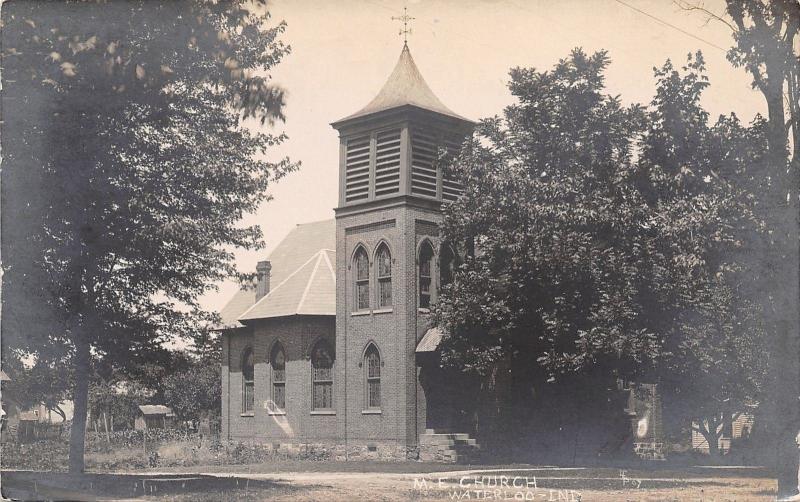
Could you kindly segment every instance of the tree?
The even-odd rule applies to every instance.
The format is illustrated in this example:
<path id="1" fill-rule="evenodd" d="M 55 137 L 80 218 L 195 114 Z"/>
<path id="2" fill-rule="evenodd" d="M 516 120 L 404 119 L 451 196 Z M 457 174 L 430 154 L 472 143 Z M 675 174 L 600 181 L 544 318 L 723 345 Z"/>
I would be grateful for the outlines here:
<path id="1" fill-rule="evenodd" d="M 3 353 L 3 367 L 11 379 L 5 390 L 8 394 L 8 398 L 22 408 L 29 408 L 43 404 L 47 410 L 57 413 L 64 421 L 68 420 L 65 412 L 60 405 L 71 398 L 72 383 L 71 372 L 64 370 L 65 365 L 63 361 L 48 361 L 39 357 L 31 366 L 26 368 L 18 354 L 9 354 Z"/>
<path id="2" fill-rule="evenodd" d="M 191 358 L 187 365 L 170 372 L 161 382 L 164 402 L 171 407 L 179 418 L 197 423 L 206 417 L 216 423 L 221 415 L 221 335 L 209 329 L 201 329 L 192 335 L 192 343 L 189 349 L 189 353 Z"/>
<path id="3" fill-rule="evenodd" d="M 161 2 L 127 1 L 104 2 L 13 3 L 3 7 L 3 52 L 4 158 L 3 181 L 3 343 L 35 354 L 43 346 L 51 347 L 74 367 L 74 417 L 70 438 L 70 472 L 82 472 L 91 358 L 108 367 L 129 368 L 146 362 L 165 340 L 191 333 L 209 319 L 196 300 L 218 280 L 237 275 L 231 248 L 251 249 L 262 244 L 258 226 L 241 227 L 238 220 L 268 199 L 267 185 L 295 167 L 289 160 L 265 161 L 266 151 L 285 137 L 245 128 L 246 118 L 270 124 L 283 119 L 284 92 L 270 82 L 269 72 L 289 51 L 278 39 L 284 24 L 270 25 L 264 2 L 190 0 Z"/>
<path id="4" fill-rule="evenodd" d="M 221 367 L 217 365 L 211 365 L 198 361 L 186 371 L 169 375 L 164 382 L 164 389 L 165 402 L 181 420 L 189 420 L 195 423 L 199 422 L 202 418 L 208 418 L 219 415 L 221 411 Z"/>
<path id="5" fill-rule="evenodd" d="M 132 427 L 138 412 L 138 406 L 147 403 L 152 397 L 152 392 L 137 382 L 117 379 L 107 380 L 97 378 L 89 384 L 89 409 L 95 425 L 99 423 L 104 432 L 114 431 L 115 424 L 121 424 L 125 427 Z"/>
<path id="6" fill-rule="evenodd" d="M 765 435 L 761 445 L 770 458 L 778 479 L 780 499 L 798 495 L 798 475 L 800 463 L 796 440 L 800 425 L 800 312 L 797 302 L 800 297 L 800 278 L 797 267 L 800 261 L 798 188 L 800 184 L 800 30 L 800 4 L 795 0 L 726 0 L 726 14 L 718 14 L 695 2 L 679 1 L 679 5 L 688 10 L 700 12 L 712 19 L 724 23 L 732 30 L 734 45 L 728 52 L 728 59 L 735 66 L 743 68 L 752 76 L 752 86 L 764 96 L 767 107 L 767 116 L 764 124 L 768 145 L 765 163 L 748 172 L 759 203 L 758 208 L 769 230 L 762 240 L 752 243 L 752 255 L 757 261 L 751 268 L 751 297 L 760 299 L 767 320 L 769 359 L 768 386 L 770 390 L 760 408 L 760 417 Z"/>
<path id="7" fill-rule="evenodd" d="M 621 105 L 619 98 L 603 94 L 603 73 L 609 62 L 603 51 L 590 56 L 577 49 L 548 72 L 514 68 L 509 87 L 518 101 L 505 109 L 503 116 L 484 120 L 450 167 L 466 187 L 465 195 L 444 209 L 443 238 L 454 244 L 474 242 L 474 252 L 466 245 L 466 256 L 451 284 L 443 289 L 436 311 L 437 321 L 451 335 L 443 341 L 444 363 L 487 375 L 506 360 L 516 380 L 544 383 L 570 379 L 570 375 L 583 375 L 603 390 L 614 377 L 669 382 L 675 391 L 698 385 L 708 388 L 706 395 L 722 394 L 716 370 L 733 378 L 742 374 L 729 372 L 747 353 L 736 342 L 743 328 L 736 324 L 748 306 L 735 295 L 741 235 L 752 233 L 758 224 L 747 199 L 733 182 L 743 157 L 730 154 L 738 135 L 729 133 L 741 125 L 731 116 L 712 126 L 698 101 L 707 84 L 701 55 L 691 56 L 682 74 L 669 63 L 656 71 L 657 89 L 651 108 Z M 731 357 L 730 366 L 714 366 L 721 357 Z"/>

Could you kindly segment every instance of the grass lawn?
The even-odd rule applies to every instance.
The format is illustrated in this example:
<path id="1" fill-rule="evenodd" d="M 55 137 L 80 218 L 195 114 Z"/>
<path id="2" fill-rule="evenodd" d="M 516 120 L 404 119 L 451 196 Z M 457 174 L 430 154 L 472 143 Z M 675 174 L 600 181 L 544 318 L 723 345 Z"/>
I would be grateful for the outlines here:
<path id="1" fill-rule="evenodd" d="M 620 470 L 616 468 L 554 468 L 516 465 L 478 467 L 412 463 L 277 461 L 247 466 L 198 466 L 176 473 L 139 472 L 135 474 L 89 474 L 76 478 L 63 473 L 33 472 L 3 472 L 2 479 L 4 496 L 24 499 L 91 500 L 128 499 L 162 501 L 314 501 L 495 500 L 535 500 L 544 502 L 567 501 L 730 501 L 775 500 L 775 483 L 763 469 L 703 468 L 674 469 L 657 467 Z"/>

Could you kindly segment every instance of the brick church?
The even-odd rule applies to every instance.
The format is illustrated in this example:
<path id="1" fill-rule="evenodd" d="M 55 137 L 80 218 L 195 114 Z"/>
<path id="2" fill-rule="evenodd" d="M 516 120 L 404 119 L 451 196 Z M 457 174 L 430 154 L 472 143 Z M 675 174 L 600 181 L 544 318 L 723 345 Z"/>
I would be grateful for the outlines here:
<path id="1" fill-rule="evenodd" d="M 475 124 L 450 110 L 429 89 L 405 44 L 395 68 L 376 97 L 362 109 L 331 124 L 339 134 L 339 197 L 334 220 L 298 225 L 257 268 L 257 285 L 237 292 L 220 313 L 223 321 L 222 430 L 223 439 L 259 443 L 275 449 L 328 448 L 338 458 L 413 458 L 451 460 L 474 449 L 475 445 L 455 403 L 466 400 L 437 366 L 436 351 L 441 335 L 429 322 L 429 308 L 451 271 L 452 253 L 437 236 L 442 204 L 458 197 L 461 187 L 436 165 L 440 149 L 456 149 Z"/>

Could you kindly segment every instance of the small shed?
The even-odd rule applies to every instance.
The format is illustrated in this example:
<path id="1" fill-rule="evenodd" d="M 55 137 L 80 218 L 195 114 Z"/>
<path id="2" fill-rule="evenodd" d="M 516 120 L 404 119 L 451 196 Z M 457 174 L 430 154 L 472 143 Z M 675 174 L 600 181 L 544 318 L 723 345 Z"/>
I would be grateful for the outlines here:
<path id="1" fill-rule="evenodd" d="M 175 424 L 175 416 L 171 408 L 163 405 L 138 405 L 139 413 L 135 419 L 134 426 L 135 430 L 160 429 L 173 428 Z"/>

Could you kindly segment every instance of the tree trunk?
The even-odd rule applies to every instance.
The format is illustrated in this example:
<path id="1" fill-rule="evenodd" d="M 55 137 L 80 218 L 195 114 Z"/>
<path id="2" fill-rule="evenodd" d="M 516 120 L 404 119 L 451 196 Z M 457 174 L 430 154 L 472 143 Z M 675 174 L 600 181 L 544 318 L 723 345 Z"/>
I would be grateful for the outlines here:
<path id="1" fill-rule="evenodd" d="M 110 446 L 110 439 L 108 423 L 106 412 L 104 410 L 103 415 L 104 428 L 107 442 Z"/>
<path id="2" fill-rule="evenodd" d="M 798 494 L 798 476 L 800 472 L 800 456 L 796 442 L 800 417 L 800 325 L 798 302 L 800 297 L 798 270 L 800 266 L 800 250 L 798 246 L 798 184 L 797 159 L 788 160 L 788 141 L 785 119 L 783 88 L 786 75 L 781 63 L 768 59 L 766 63 L 767 81 L 764 92 L 768 108 L 768 153 L 775 180 L 775 186 L 767 202 L 772 208 L 773 214 L 768 215 L 775 235 L 775 249 L 769 261 L 774 270 L 780 271 L 775 277 L 774 285 L 769 292 L 774 296 L 775 311 L 771 323 L 771 356 L 768 370 L 771 388 L 767 392 L 766 401 L 768 421 L 767 428 L 767 444 L 773 457 L 772 467 L 778 482 L 778 499 L 785 499 Z"/>
<path id="3" fill-rule="evenodd" d="M 75 368 L 74 411 L 70 434 L 69 463 L 69 472 L 75 474 L 84 472 L 85 467 L 84 458 L 86 426 L 88 401 L 89 373 L 90 350 L 88 341 L 83 333 L 79 333 L 76 338 Z"/>
<path id="4" fill-rule="evenodd" d="M 701 427 L 697 429 L 707 442 L 709 450 L 709 458 L 716 459 L 720 457 L 719 442 L 719 437 L 716 431 L 716 421 L 712 425 L 709 421 L 707 427 Z"/>
<path id="5" fill-rule="evenodd" d="M 62 422 L 66 422 L 66 415 L 62 408 L 59 405 L 52 409 L 62 418 Z"/>
<path id="6" fill-rule="evenodd" d="M 782 500 L 798 495 L 798 476 L 800 472 L 800 453 L 796 441 L 798 430 L 798 386 L 796 381 L 799 377 L 797 370 L 797 362 L 788 357 L 791 354 L 797 354 L 797 328 L 790 327 L 790 323 L 786 322 L 775 332 L 778 344 L 778 356 L 773 358 L 773 378 L 772 383 L 775 387 L 768 397 L 769 401 L 767 411 L 769 428 L 767 442 L 771 458 L 769 459 L 778 482 L 778 498 Z"/>

